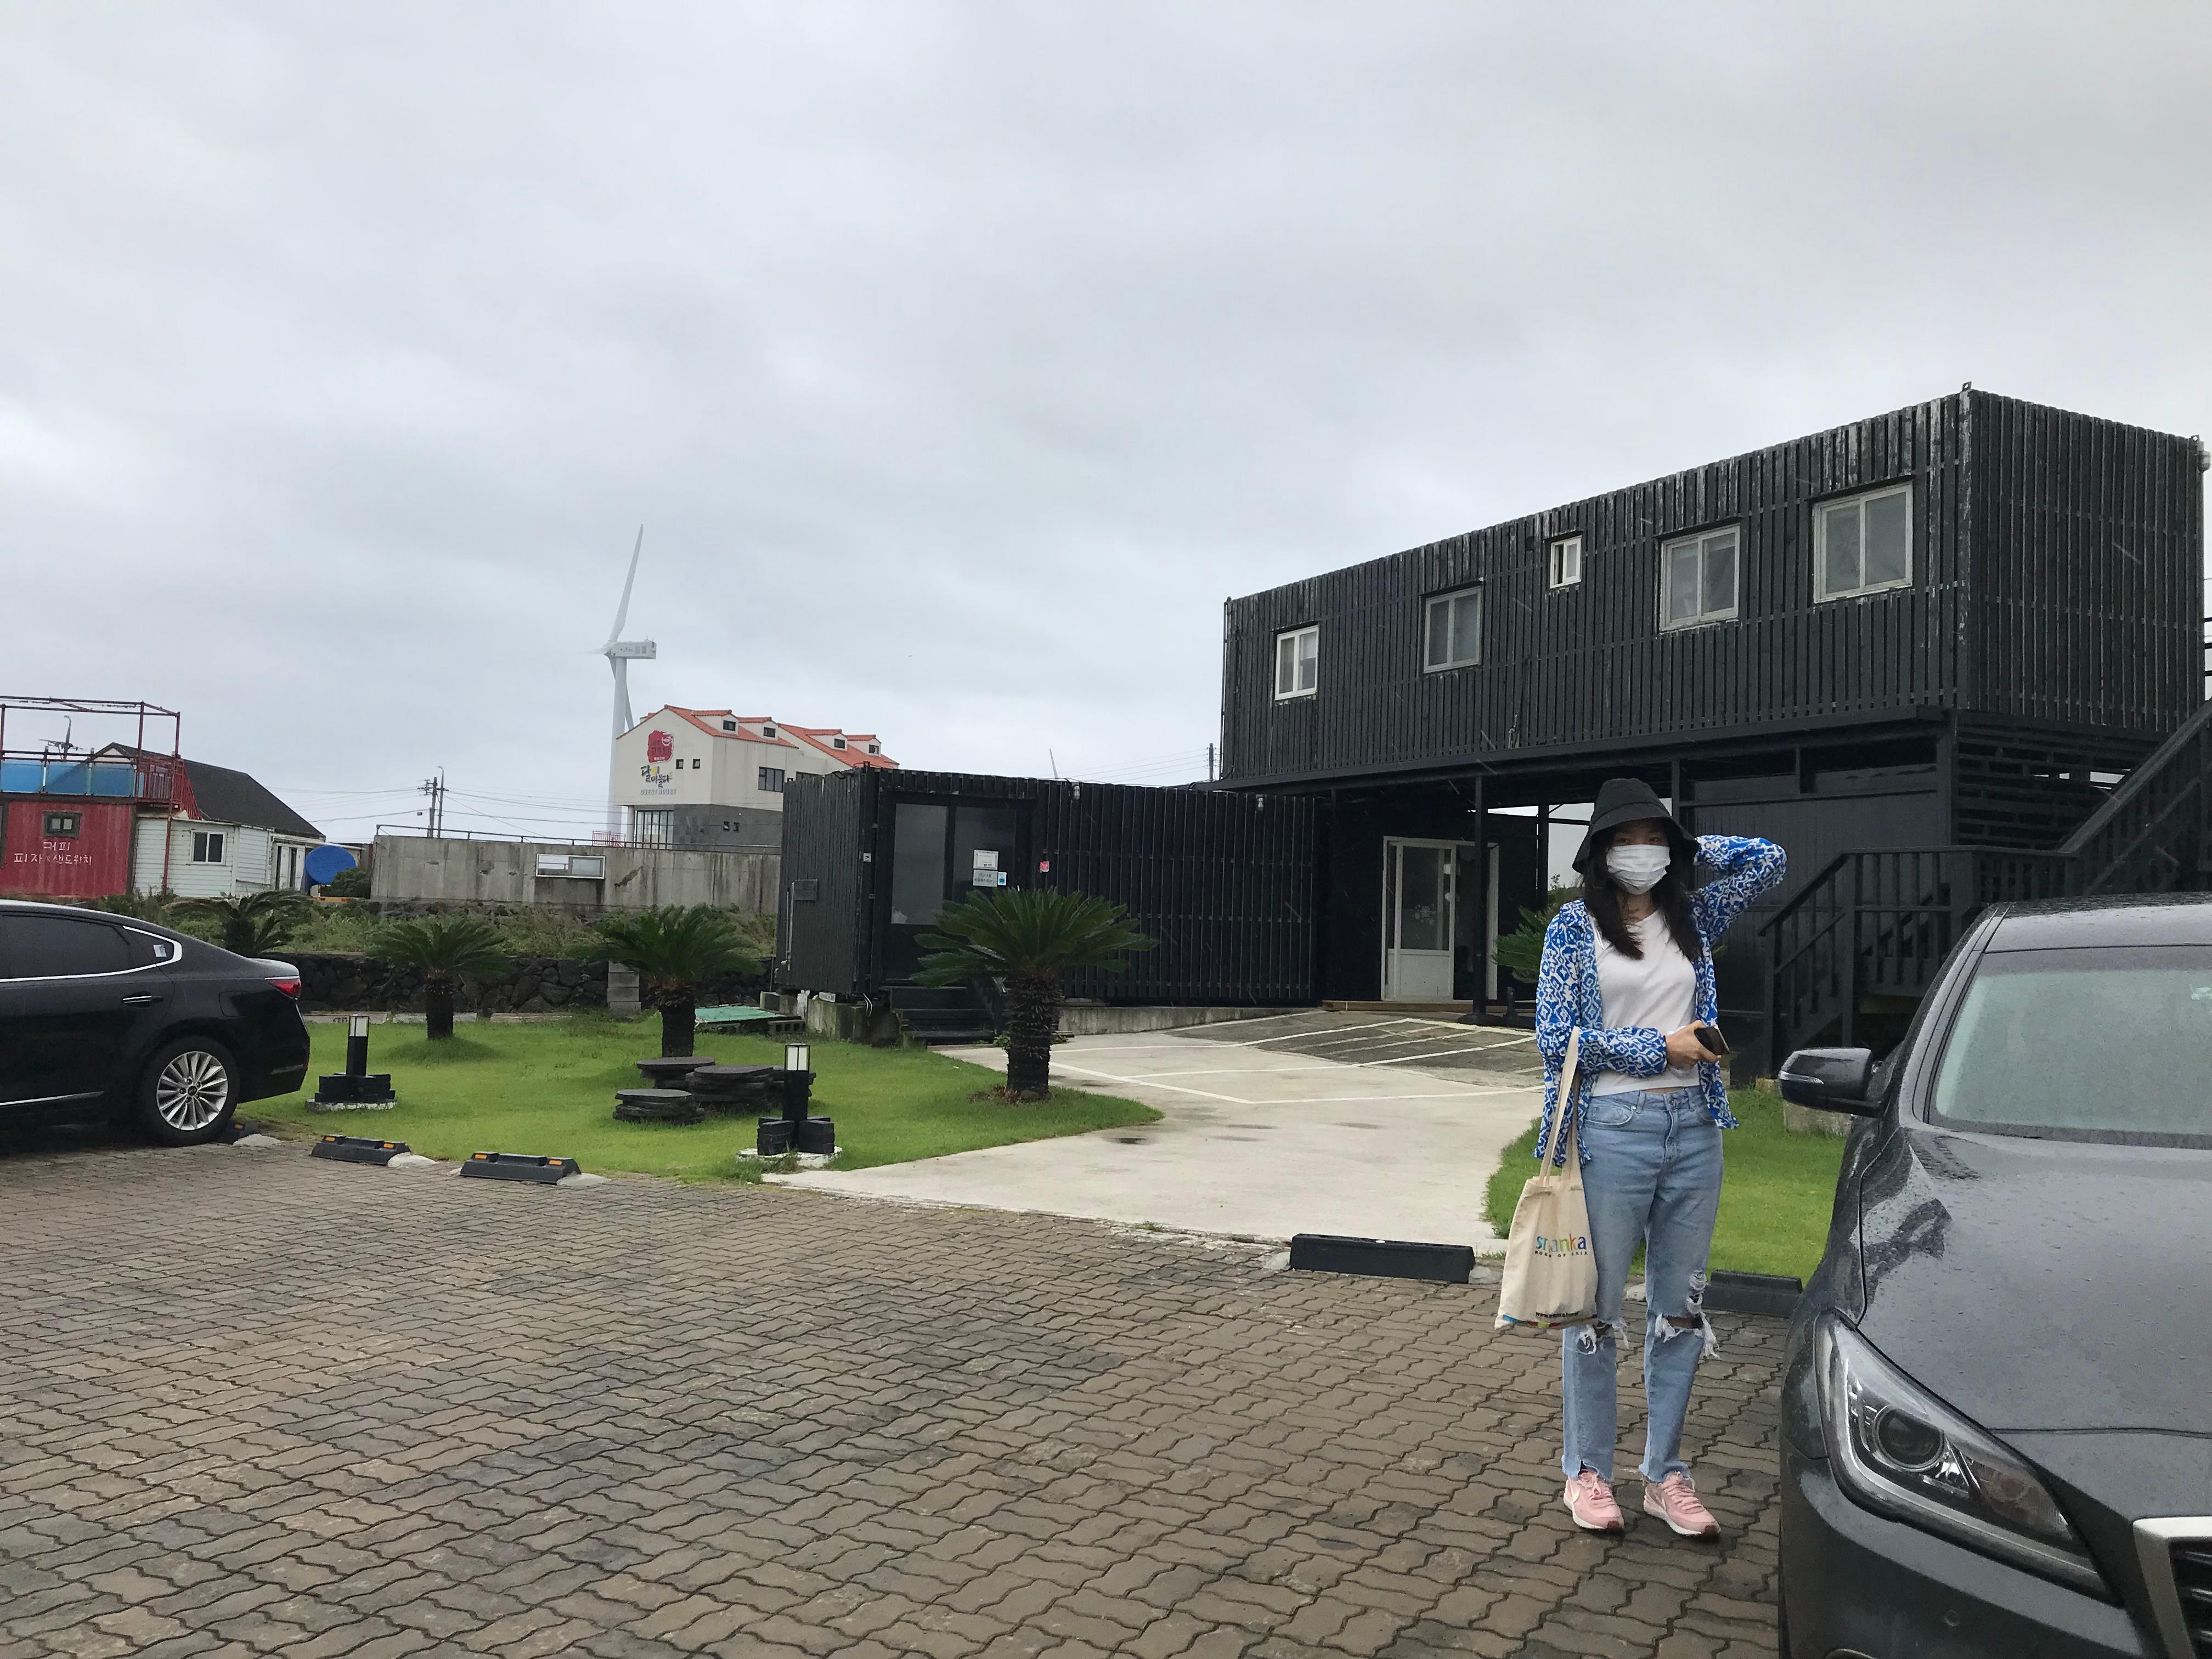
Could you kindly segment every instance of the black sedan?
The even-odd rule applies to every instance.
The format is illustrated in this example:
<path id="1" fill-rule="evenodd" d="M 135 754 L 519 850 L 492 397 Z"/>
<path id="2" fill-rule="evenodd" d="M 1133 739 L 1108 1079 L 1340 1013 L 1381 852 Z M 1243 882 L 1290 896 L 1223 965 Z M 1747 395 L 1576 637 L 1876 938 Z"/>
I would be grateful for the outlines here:
<path id="1" fill-rule="evenodd" d="M 0 901 L 0 1120 L 82 1119 L 104 1114 L 131 1116 L 153 1139 L 174 1146 L 222 1137 L 241 1102 L 291 1092 L 301 1085 L 308 1062 L 308 1037 L 298 1008 L 299 974 L 285 963 L 246 958 L 153 924 L 70 907 Z"/>
<path id="2" fill-rule="evenodd" d="M 1782 1652 L 1801 1657 L 2001 1655 L 2026 1659 L 2212 1659 L 2212 900 L 2172 897 L 1993 908 L 1955 948 L 1901 1046 L 1876 1068 L 1864 1049 L 1808 1049 L 1790 1056 L 1779 1082 L 1788 1099 L 1859 1115 L 1844 1152 L 1827 1251 L 1790 1329 L 1783 1396 Z"/>

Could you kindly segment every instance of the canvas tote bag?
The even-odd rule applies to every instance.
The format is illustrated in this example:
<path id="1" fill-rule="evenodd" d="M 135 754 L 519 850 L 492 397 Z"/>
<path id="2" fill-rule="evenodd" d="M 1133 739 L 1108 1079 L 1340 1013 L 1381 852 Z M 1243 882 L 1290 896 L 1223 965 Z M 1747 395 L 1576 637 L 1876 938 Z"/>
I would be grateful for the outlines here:
<path id="1" fill-rule="evenodd" d="M 1596 1271 L 1589 1237 L 1589 1221 L 1576 1133 L 1574 1090 L 1578 1076 L 1579 1030 L 1571 1032 L 1560 1074 L 1549 1146 L 1540 1146 L 1539 1173 L 1526 1181 L 1510 1228 L 1496 1328 L 1534 1332 L 1589 1321 L 1595 1312 Z M 1565 1167 L 1554 1173 L 1551 1156 L 1564 1133 L 1565 1145 Z"/>

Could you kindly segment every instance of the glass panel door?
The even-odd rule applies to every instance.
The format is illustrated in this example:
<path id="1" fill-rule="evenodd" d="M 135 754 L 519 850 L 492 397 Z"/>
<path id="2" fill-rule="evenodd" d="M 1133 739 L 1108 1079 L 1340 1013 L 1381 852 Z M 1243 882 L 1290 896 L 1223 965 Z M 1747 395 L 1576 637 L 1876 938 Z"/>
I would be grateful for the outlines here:
<path id="1" fill-rule="evenodd" d="M 1452 1000 L 1454 986 L 1455 869 L 1458 848 L 1455 843 L 1389 840 L 1385 844 L 1382 994 L 1385 1000 L 1419 1002 L 1444 1002 Z"/>
<path id="2" fill-rule="evenodd" d="M 945 898 L 945 842 L 951 808 L 934 803 L 898 802 L 895 810 L 890 921 L 894 927 L 925 927 L 933 924 Z"/>
<path id="3" fill-rule="evenodd" d="M 1427 951 L 1446 949 L 1443 888 L 1445 860 L 1443 849 L 1427 846 L 1401 845 L 1399 940 L 1400 950 Z"/>
<path id="4" fill-rule="evenodd" d="M 979 805 L 963 804 L 956 811 L 949 896 L 955 902 L 975 891 L 1000 889 L 1019 884 L 1017 878 L 1018 822 L 1017 810 L 1012 805 Z"/>
<path id="5" fill-rule="evenodd" d="M 1022 879 L 1022 808 L 1017 804 L 901 800 L 895 803 L 889 903 L 883 968 L 887 981 L 907 981 L 918 967 L 923 952 L 918 936 L 935 926 L 944 908 L 983 890 L 996 890 L 1025 884 Z"/>

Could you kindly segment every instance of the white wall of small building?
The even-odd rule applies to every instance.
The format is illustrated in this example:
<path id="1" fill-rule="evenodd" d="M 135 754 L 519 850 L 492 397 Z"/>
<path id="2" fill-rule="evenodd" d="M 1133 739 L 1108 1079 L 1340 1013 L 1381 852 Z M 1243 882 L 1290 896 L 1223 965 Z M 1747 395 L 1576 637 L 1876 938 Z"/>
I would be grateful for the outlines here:
<path id="1" fill-rule="evenodd" d="M 144 895 L 166 890 L 183 897 L 227 897 L 264 890 L 276 884 L 283 847 L 304 849 L 317 843 L 280 836 L 257 827 L 177 817 L 143 816 L 137 823 L 133 850 L 132 890 Z M 195 861 L 196 836 L 222 836 L 221 860 Z M 165 837 L 169 849 L 165 870 L 163 847 Z"/>

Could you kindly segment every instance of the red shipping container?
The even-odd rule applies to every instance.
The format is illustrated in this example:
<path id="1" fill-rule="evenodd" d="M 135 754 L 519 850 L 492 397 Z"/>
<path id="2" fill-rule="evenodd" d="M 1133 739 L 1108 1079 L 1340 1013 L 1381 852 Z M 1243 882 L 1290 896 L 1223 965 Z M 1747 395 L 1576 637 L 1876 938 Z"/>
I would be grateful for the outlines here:
<path id="1" fill-rule="evenodd" d="M 9 799 L 0 835 L 0 896 L 101 898 L 129 890 L 135 808 L 131 801 L 32 797 Z"/>

